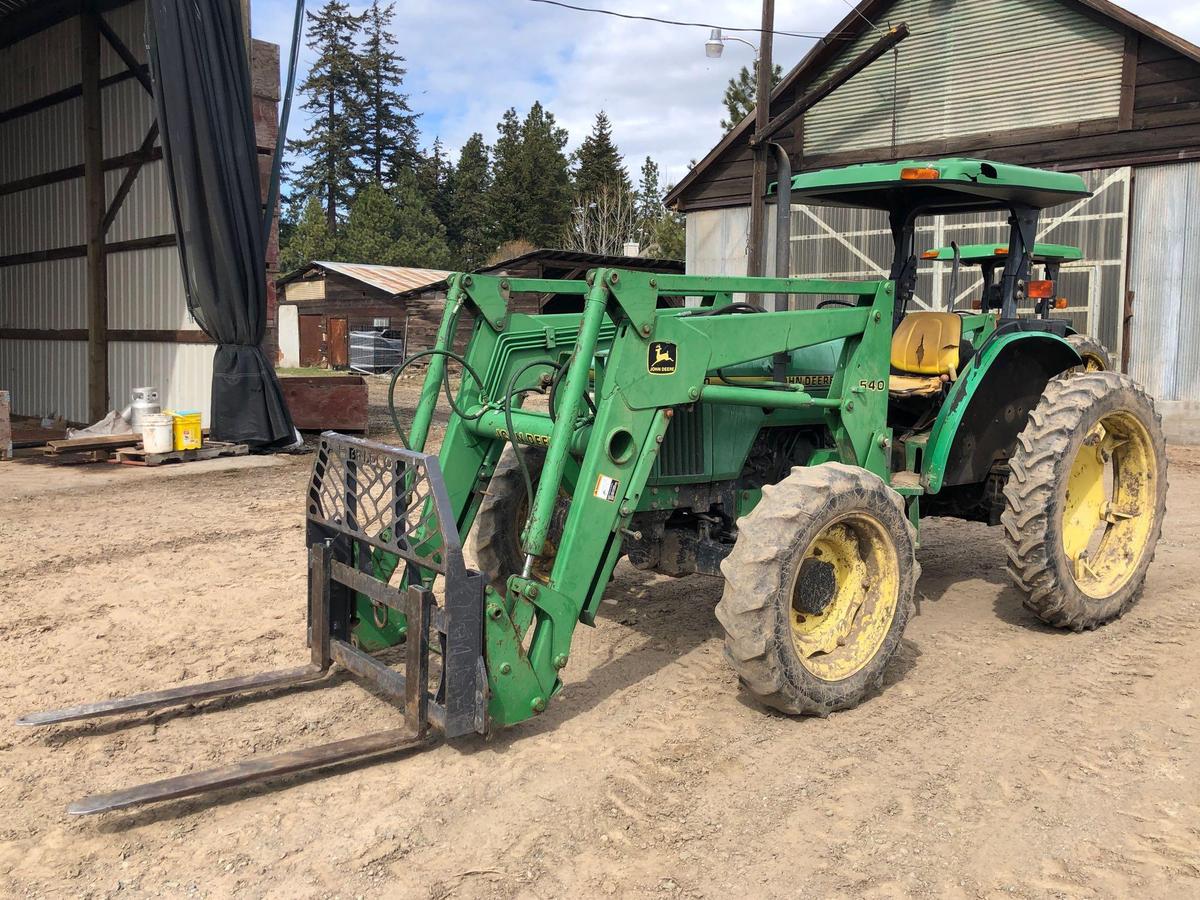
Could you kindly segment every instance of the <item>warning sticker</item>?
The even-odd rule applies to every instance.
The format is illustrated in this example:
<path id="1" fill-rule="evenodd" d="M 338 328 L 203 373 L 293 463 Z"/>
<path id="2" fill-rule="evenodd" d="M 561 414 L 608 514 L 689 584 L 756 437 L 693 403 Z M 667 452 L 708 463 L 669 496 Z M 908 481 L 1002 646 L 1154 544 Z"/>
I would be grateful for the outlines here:
<path id="1" fill-rule="evenodd" d="M 615 501 L 619 486 L 619 481 L 602 474 L 598 478 L 594 492 L 594 496 L 600 499 L 611 502 Z"/>

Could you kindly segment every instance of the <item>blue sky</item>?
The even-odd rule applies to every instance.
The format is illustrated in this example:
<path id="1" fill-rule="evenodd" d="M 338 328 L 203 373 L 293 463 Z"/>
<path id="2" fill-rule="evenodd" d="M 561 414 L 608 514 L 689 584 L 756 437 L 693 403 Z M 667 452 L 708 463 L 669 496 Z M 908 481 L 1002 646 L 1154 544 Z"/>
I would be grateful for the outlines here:
<path id="1" fill-rule="evenodd" d="M 569 131 L 573 148 L 586 134 L 597 111 L 603 108 L 613 121 L 615 138 L 633 174 L 648 153 L 663 166 L 665 180 L 676 181 L 686 173 L 689 160 L 703 156 L 719 139 L 724 85 L 742 64 L 752 63 L 754 53 L 745 45 L 729 42 L 722 59 L 708 60 L 702 47 L 708 31 L 587 14 L 520 0 L 397 0 L 396 39 L 409 71 L 404 83 L 427 145 L 438 135 L 454 155 L 471 132 L 478 131 L 492 144 L 502 112 L 512 105 L 522 112 L 539 98 Z M 756 27 L 761 8 L 759 2 L 700 2 L 696 0 L 573 0 L 577 4 L 668 18 L 707 21 L 726 26 Z M 846 0 L 777 0 L 776 29 L 825 33 L 847 13 Z M 1125 0 L 1124 7 L 1196 43 L 1200 43 L 1200 3 L 1195 0 Z M 295 0 L 252 0 L 252 29 L 256 37 L 280 44 L 286 61 Z M 775 58 L 786 70 L 800 60 L 813 41 L 780 36 L 775 40 Z M 302 135 L 306 119 L 298 103 L 293 106 L 290 136 Z M 312 55 L 302 46 L 301 77 Z M 325 0 L 307 0 L 308 9 L 317 9 Z M 356 11 L 366 4 L 351 2 Z"/>

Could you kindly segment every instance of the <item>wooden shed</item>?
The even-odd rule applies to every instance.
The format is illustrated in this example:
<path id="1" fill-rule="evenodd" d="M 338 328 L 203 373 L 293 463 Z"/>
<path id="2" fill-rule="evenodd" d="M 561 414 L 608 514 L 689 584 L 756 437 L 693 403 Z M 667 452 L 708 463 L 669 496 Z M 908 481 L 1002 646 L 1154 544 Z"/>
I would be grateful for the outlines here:
<path id="1" fill-rule="evenodd" d="M 397 295 L 443 283 L 449 273 L 442 270 L 323 261 L 317 261 L 279 280 L 279 365 L 341 369 L 349 367 L 349 336 L 352 331 L 381 331 L 403 336 L 408 321 L 409 303 L 397 299 Z"/>
<path id="2" fill-rule="evenodd" d="M 546 279 L 582 279 L 590 269 L 605 267 L 682 274 L 685 267 L 683 261 L 631 256 L 615 256 L 548 248 L 535 249 L 480 269 L 479 274 Z M 408 323 L 408 345 L 411 353 L 432 346 L 441 318 L 447 285 L 444 278 L 436 283 L 400 293 L 395 299 L 411 312 Z M 514 294 L 513 299 L 514 308 L 528 314 L 582 312 L 582 302 L 579 295 L 539 294 Z M 460 320 L 455 344 L 460 350 L 464 346 L 472 325 L 470 318 L 464 315 Z"/>

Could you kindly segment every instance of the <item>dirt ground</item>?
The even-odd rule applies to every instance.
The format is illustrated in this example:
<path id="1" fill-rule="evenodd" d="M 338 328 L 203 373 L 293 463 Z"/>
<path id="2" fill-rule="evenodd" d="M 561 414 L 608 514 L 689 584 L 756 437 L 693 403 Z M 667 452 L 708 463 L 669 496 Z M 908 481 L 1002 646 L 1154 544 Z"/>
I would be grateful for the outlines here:
<path id="1" fill-rule="evenodd" d="M 71 474 L 48 480 L 33 465 L 0 464 L 0 893 L 6 896 L 473 897 L 649 896 L 654 897 L 1196 897 L 1200 883 L 1200 449 L 1172 449 L 1169 517 L 1143 600 L 1125 618 L 1092 634 L 1071 635 L 1041 627 L 1022 609 L 1006 574 L 997 531 L 938 519 L 924 527 L 919 608 L 880 695 L 830 719 L 791 719 L 765 712 L 743 695 L 724 660 L 714 609 L 721 583 L 698 576 L 676 582 L 620 566 L 595 629 L 579 627 L 564 691 L 543 717 L 502 734 L 266 786 L 78 820 L 63 814 L 70 799 L 167 775 L 401 725 L 401 713 L 352 682 L 117 722 L 25 731 L 9 723 L 31 710 L 306 662 L 302 493 L 312 456 L 285 457 L 270 465 L 181 468 L 170 477 Z"/>

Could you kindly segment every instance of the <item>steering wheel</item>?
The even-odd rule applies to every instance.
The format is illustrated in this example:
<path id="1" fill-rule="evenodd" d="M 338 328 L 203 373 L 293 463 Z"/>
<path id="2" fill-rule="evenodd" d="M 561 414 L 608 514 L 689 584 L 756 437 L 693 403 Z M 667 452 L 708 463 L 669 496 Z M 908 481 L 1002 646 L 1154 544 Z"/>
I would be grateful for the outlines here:
<path id="1" fill-rule="evenodd" d="M 856 302 L 834 298 L 830 298 L 817 303 L 816 308 L 821 309 L 830 306 L 858 307 Z"/>

